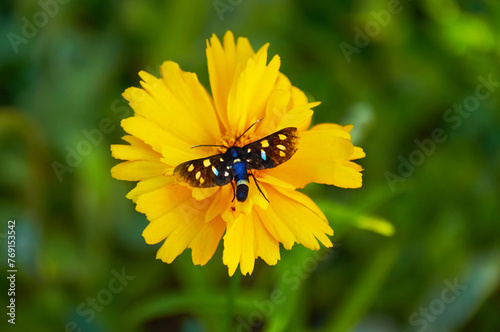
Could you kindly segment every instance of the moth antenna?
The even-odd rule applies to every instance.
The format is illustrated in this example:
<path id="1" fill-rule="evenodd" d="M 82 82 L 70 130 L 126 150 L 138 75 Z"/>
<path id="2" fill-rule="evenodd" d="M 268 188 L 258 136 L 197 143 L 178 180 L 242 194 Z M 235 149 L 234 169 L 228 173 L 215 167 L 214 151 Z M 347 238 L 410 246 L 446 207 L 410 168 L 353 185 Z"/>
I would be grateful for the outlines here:
<path id="1" fill-rule="evenodd" d="M 199 147 L 219 147 L 228 148 L 227 146 L 221 145 L 194 145 L 196 146 L 192 146 L 191 149 Z"/>
<path id="2" fill-rule="evenodd" d="M 251 125 L 237 138 L 233 144 L 234 147 L 235 145 L 243 135 L 247 132 L 255 125 L 262 120 L 264 119 L 262 118 L 260 118 Z"/>
<path id="3" fill-rule="evenodd" d="M 231 183 L 233 191 L 233 198 L 231 202 L 234 202 L 234 200 L 236 196 L 236 191 L 233 181 L 231 181 Z"/>
<path id="4" fill-rule="evenodd" d="M 259 191 L 263 196 L 266 200 L 268 203 L 269 201 L 268 199 L 262 191 L 259 185 L 257 180 L 252 172 L 251 172 L 248 174 L 252 176 Z"/>

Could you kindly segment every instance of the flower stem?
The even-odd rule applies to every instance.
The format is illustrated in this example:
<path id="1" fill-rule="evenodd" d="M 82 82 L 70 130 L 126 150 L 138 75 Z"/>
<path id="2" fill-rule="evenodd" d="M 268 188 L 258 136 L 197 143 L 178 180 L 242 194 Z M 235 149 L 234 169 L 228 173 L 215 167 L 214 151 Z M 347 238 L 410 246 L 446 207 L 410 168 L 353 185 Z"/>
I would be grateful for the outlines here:
<path id="1" fill-rule="evenodd" d="M 233 319 L 234 313 L 235 303 L 238 293 L 240 282 L 240 277 L 241 279 L 240 273 L 238 268 L 230 279 L 229 285 L 228 294 L 226 317 L 226 325 L 224 330 L 228 332 L 232 331 L 231 327 Z"/>

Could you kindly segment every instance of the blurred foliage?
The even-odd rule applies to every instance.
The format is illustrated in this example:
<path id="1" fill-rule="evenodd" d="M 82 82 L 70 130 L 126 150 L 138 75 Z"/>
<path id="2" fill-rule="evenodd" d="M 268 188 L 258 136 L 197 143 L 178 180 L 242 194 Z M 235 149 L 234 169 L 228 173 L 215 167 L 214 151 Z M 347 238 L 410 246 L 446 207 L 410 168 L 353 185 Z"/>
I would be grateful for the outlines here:
<path id="1" fill-rule="evenodd" d="M 500 263 L 500 112 L 500 8 L 494 0 L 386 1 L 225 0 L 205 1 L 126 1 L 8 0 L 0 3 L 0 97 L 0 208 L 2 255 L 2 270 L 6 271 L 7 220 L 16 219 L 17 278 L 16 283 L 17 325 L 7 324 L 5 316 L 0 323 L 1 331 L 189 331 L 389 331 L 498 331 Z M 313 252 L 296 245 L 291 252 L 282 249 L 282 260 L 273 268 L 259 260 L 252 275 L 231 280 L 221 261 L 221 247 L 206 267 L 192 266 L 189 250 L 170 265 L 154 260 L 158 246 L 145 245 L 141 234 L 148 222 L 124 196 L 134 185 L 111 179 L 109 169 L 117 162 L 110 157 L 109 145 L 121 141 L 120 120 L 133 114 L 120 95 L 125 88 L 139 85 L 138 71 L 144 69 L 158 76 L 159 65 L 166 60 L 177 61 L 184 70 L 196 72 L 208 88 L 204 41 L 214 33 L 221 37 L 228 28 L 238 36 L 248 37 L 255 49 L 270 41 L 270 53 L 282 57 L 282 71 L 312 98 L 323 102 L 316 110 L 314 121 L 354 124 L 353 141 L 368 154 L 360 163 L 365 168 L 363 189 L 349 190 L 313 184 L 304 189 L 323 209 L 335 231 L 335 249 Z M 131 279 L 120 284 L 109 283 L 124 271 Z M 2 304 L 6 303 L 7 280 L 0 281 Z M 436 129 L 442 129 L 443 141 L 430 143 Z M 57 176 L 54 162 L 68 166 Z M 94 310 L 88 300 L 99 298 Z M 481 82 L 487 79 L 496 82 L 487 87 Z M 355 50 L 346 58 L 345 49 Z M 86 151 L 77 157 L 75 151 Z"/>

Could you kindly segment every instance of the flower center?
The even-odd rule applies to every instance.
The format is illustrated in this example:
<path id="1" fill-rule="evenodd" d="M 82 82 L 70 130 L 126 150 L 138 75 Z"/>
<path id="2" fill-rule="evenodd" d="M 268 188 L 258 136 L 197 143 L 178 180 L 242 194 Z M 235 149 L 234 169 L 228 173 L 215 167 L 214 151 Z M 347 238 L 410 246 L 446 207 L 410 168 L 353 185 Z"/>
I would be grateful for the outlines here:
<path id="1" fill-rule="evenodd" d="M 242 147 L 259 139 L 258 137 L 257 137 L 253 134 L 246 133 L 246 134 L 239 139 L 235 146 Z M 235 141 L 238 136 L 226 135 L 221 138 L 223 139 L 217 144 L 223 145 L 228 147 L 232 147 L 234 145 Z M 217 148 L 217 149 L 219 153 L 224 153 L 227 149 L 221 147 Z"/>

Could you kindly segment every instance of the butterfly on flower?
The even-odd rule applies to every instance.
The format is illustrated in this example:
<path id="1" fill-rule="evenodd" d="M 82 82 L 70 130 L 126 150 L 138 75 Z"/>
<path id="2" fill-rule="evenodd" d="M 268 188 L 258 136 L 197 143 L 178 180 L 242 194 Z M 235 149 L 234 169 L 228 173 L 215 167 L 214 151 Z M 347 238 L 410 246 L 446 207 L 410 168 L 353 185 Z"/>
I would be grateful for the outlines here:
<path id="1" fill-rule="evenodd" d="M 238 137 L 231 147 L 220 145 L 199 145 L 192 147 L 209 146 L 216 146 L 226 148 L 226 152 L 208 157 L 185 162 L 177 166 L 174 170 L 174 174 L 179 182 L 186 183 L 192 187 L 205 188 L 217 186 L 223 186 L 231 183 L 233 187 L 233 192 L 238 201 L 243 202 L 247 199 L 249 188 L 249 176 L 253 177 L 257 187 L 266 200 L 267 199 L 260 188 L 256 179 L 251 170 L 259 170 L 273 168 L 289 160 L 296 153 L 298 139 L 297 132 L 297 128 L 291 127 L 285 128 L 263 138 L 248 144 L 242 147 L 235 146 L 239 139 L 251 128 L 262 119 L 260 119 L 255 122 Z M 233 178 L 236 185 L 236 190 L 234 189 Z"/>

